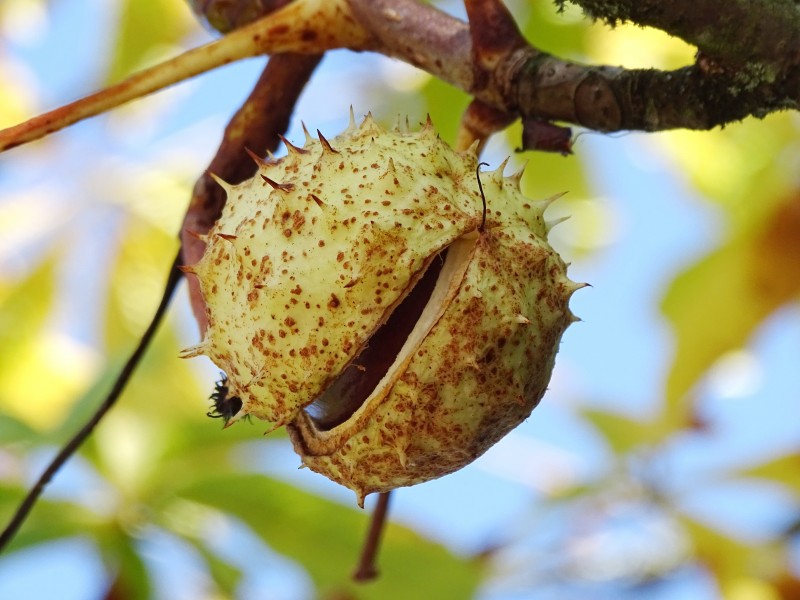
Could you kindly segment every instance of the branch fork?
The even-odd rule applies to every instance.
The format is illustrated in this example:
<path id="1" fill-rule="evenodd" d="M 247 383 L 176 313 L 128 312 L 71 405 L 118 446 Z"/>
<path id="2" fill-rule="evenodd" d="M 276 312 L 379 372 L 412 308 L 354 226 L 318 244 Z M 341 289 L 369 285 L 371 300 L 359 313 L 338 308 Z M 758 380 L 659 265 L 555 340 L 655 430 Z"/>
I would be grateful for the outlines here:
<path id="1" fill-rule="evenodd" d="M 624 130 L 656 131 L 676 128 L 707 129 L 752 115 L 761 116 L 773 111 L 800 108 L 800 51 L 772 53 L 757 45 L 763 53 L 737 70 L 731 61 L 741 55 L 724 52 L 708 41 L 704 46 L 699 63 L 672 72 L 580 64 L 555 58 L 531 46 L 522 36 L 501 0 L 465 0 L 470 25 L 416 0 L 296 0 L 282 8 L 232 32 L 215 42 L 192 50 L 135 75 L 117 85 L 0 132 L 0 151 L 38 138 L 142 96 L 233 61 L 262 54 L 297 53 L 314 55 L 335 48 L 377 52 L 404 60 L 470 93 L 477 100 L 499 112 L 545 123 L 566 122 L 605 132 Z M 763 19 L 779 22 L 777 45 L 796 48 L 800 33 L 800 17 L 794 9 L 780 22 L 780 11 L 765 11 Z M 691 42 L 699 35 L 695 29 L 682 28 L 670 21 L 665 24 Z M 628 18 L 652 19 L 653 12 L 633 10 Z M 578 2 L 600 12 L 605 2 Z M 711 64 L 725 64 L 725 69 L 708 69 Z M 704 30 L 702 41 L 715 33 Z M 729 42 L 722 31 L 720 43 Z"/>

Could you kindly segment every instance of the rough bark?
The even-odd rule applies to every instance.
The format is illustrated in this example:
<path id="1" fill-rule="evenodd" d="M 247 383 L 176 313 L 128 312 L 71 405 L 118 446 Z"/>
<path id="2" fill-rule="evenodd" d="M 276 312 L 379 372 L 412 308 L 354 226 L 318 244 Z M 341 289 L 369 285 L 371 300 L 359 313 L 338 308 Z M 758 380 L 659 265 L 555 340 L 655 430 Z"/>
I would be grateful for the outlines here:
<path id="1" fill-rule="evenodd" d="M 565 61 L 540 51 L 523 40 L 501 3 L 491 0 L 466 0 L 471 26 L 429 7 L 422 7 L 413 0 L 350 0 L 356 18 L 376 37 L 374 50 L 405 60 L 468 92 L 486 104 L 507 113 L 520 115 L 524 120 L 563 121 L 606 132 L 623 130 L 710 129 L 751 115 L 761 117 L 776 110 L 800 108 L 800 43 L 796 40 L 800 29 L 797 4 L 778 1 L 773 10 L 750 14 L 749 31 L 770 27 L 774 35 L 770 44 L 762 40 L 748 48 L 729 31 L 713 36 L 703 24 L 706 12 L 716 8 L 724 15 L 727 2 L 626 2 L 627 11 L 619 10 L 619 3 L 580 1 L 581 6 L 615 5 L 618 9 L 604 13 L 608 21 L 636 17 L 636 23 L 656 25 L 693 43 L 702 44 L 697 63 L 675 71 L 622 68 Z M 700 4 L 700 12 L 690 24 L 685 12 L 669 13 L 668 6 L 675 10 L 687 10 L 689 5 Z M 733 2 L 730 15 L 745 15 L 743 3 Z M 712 53 L 721 47 L 730 48 L 726 53 Z"/>
<path id="2" fill-rule="evenodd" d="M 793 0 L 568 0 L 574 4 L 579 5 L 590 18 L 603 20 L 612 25 L 622 22 L 631 22 L 639 25 L 655 27 L 684 40 L 720 63 L 735 67 L 756 61 L 780 70 L 797 64 L 800 57 L 800 4 Z M 567 0 L 555 0 L 562 7 Z"/>
<path id="3" fill-rule="evenodd" d="M 603 132 L 625 130 L 708 129 L 750 116 L 762 117 L 774 111 L 800 108 L 800 4 L 791 0 L 704 0 L 626 1 L 574 0 L 592 14 L 613 23 L 628 18 L 641 25 L 654 25 L 697 45 L 699 50 L 695 63 L 678 70 L 632 69 L 569 62 L 540 51 L 521 36 L 513 19 L 500 0 L 465 0 L 470 22 L 465 23 L 433 7 L 416 0 L 295 0 L 277 11 L 227 34 L 223 39 L 188 52 L 142 72 L 117 85 L 0 132 L 0 150 L 33 140 L 73 123 L 231 61 L 261 54 L 290 53 L 316 54 L 335 48 L 378 52 L 408 62 L 469 93 L 476 100 L 500 114 L 521 117 L 526 124 L 534 123 L 532 139 L 556 140 L 532 147 L 563 151 L 560 133 L 548 129 L 552 121 L 572 123 Z M 274 6 L 283 5 L 283 0 L 273 0 Z M 258 0 L 263 9 L 268 0 Z"/>

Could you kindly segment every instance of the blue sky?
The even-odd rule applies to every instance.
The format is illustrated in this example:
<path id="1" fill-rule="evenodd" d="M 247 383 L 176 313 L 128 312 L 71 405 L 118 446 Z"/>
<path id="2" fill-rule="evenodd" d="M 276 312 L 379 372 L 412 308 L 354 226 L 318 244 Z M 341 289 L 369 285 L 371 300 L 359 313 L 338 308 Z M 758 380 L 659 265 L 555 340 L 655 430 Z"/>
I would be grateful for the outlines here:
<path id="1" fill-rule="evenodd" d="M 723 225 L 720 217 L 644 135 L 609 137 L 590 135 L 581 138 L 575 150 L 588 162 L 593 193 L 586 201 L 591 208 L 558 228 L 552 242 L 569 257 L 581 234 L 582 219 L 602 219 L 608 229 L 588 255 L 573 255 L 571 278 L 593 284 L 573 297 L 572 310 L 584 320 L 565 334 L 550 391 L 532 417 L 472 466 L 446 478 L 399 492 L 394 500 L 392 516 L 467 554 L 499 539 L 515 539 L 518 524 L 531 519 L 531 503 L 548 497 L 570 481 L 604 477 L 613 466 L 606 444 L 577 415 L 581 407 L 592 406 L 644 417 L 657 409 L 672 350 L 670 331 L 657 307 L 671 277 L 715 245 Z M 757 331 L 746 351 L 730 358 L 699 389 L 702 408 L 718 425 L 710 436 L 684 436 L 664 453 L 669 488 L 680 490 L 684 509 L 745 540 L 767 535 L 797 508 L 797 501 L 770 487 L 706 481 L 707 474 L 798 447 L 800 419 L 786 418 L 800 394 L 800 372 L 797 368 L 800 311 L 796 305 L 777 312 Z M 53 1 L 39 33 L 0 38 L 4 54 L 23 64 L 34 79 L 41 108 L 53 107 L 91 90 L 108 41 L 93 34 L 112 13 L 100 0 Z M 159 126 L 115 137 L 114 155 L 145 163 L 159 147 L 181 144 L 200 170 L 212 155 L 218 133 L 257 75 L 264 61 L 254 60 L 228 67 L 167 93 L 153 105 L 160 113 Z M 101 562 L 82 540 L 67 540 L 41 550 L 5 557 L 0 563 L 0 597 L 81 599 L 93 597 Z M 395 68 L 379 57 L 338 52 L 330 56 L 299 105 L 297 115 L 326 134 L 344 129 L 350 104 L 361 114 L 370 109 L 366 85 L 351 85 Z M 0 209 L 11 193 L 80 168 L 106 143 L 104 125 L 94 120 L 62 134 L 73 159 L 56 165 L 39 164 L 35 154 L 17 153 L 0 158 Z M 191 553 L 156 535 L 143 542 L 162 575 L 166 598 L 193 597 L 184 577 L 199 568 Z M 285 444 L 258 441 L 256 451 L 272 474 L 349 503 L 351 494 L 306 471 L 296 471 L 297 461 Z M 264 585 L 276 591 L 272 598 L 302 598 L 308 586 L 300 569 L 286 565 L 288 576 L 277 580 L 254 574 L 248 581 L 253 598 Z M 647 598 L 716 598 L 714 587 L 698 573 L 688 573 L 672 587 Z M 63 326 L 90 300 L 93 290 L 71 288 L 76 295 L 64 307 Z M 63 472 L 51 491 L 66 493 L 81 478 L 77 468 Z M 528 598 L 495 583 L 485 590 L 484 599 Z M 7 273 L 26 268 L 26 260 L 0 254 L 0 269 Z M 498 142 L 491 144 L 485 160 L 496 166 L 510 150 Z M 303 140 L 299 122 L 292 123 L 289 139 Z M 69 334 L 91 338 L 91 332 L 70 325 Z M 91 256 L 91 248 L 76 249 L 75 258 Z M 177 578 L 165 565 L 179 566 Z M 241 531 L 236 540 L 248 540 Z"/>

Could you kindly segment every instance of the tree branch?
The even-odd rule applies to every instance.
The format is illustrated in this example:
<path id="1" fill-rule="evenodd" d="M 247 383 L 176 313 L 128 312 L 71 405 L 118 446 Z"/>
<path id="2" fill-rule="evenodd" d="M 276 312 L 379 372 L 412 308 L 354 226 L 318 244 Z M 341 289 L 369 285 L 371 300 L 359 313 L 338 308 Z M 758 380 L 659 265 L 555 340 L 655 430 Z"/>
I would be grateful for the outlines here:
<path id="1" fill-rule="evenodd" d="M 523 117 L 532 117 L 576 123 L 598 131 L 640 130 L 649 132 L 679 128 L 706 130 L 751 116 L 763 117 L 772 111 L 800 108 L 798 71 L 780 84 L 754 83 L 750 88 L 734 74 L 721 73 L 709 74 L 697 65 L 673 71 L 662 71 L 651 69 L 625 69 L 610 67 L 595 67 L 566 62 L 540 53 L 535 56 L 520 56 L 510 78 L 514 82 L 506 100 L 516 104 Z"/>
<path id="2" fill-rule="evenodd" d="M 585 65 L 562 60 L 540 51 L 521 39 L 511 16 L 498 0 L 466 0 L 471 26 L 429 7 L 422 7 L 414 0 L 349 0 L 355 17 L 374 35 L 375 50 L 411 63 L 468 92 L 481 101 L 501 111 L 540 121 L 559 120 L 606 132 L 628 130 L 656 131 L 677 128 L 708 129 L 752 115 L 761 117 L 776 110 L 800 108 L 800 68 L 797 57 L 782 71 L 776 72 L 785 59 L 758 73 L 715 68 L 700 64 L 673 71 Z M 793 39 L 800 31 L 799 27 L 786 35 Z M 757 21 L 759 14 L 749 16 Z"/>
<path id="3" fill-rule="evenodd" d="M 670 28 L 716 54 L 699 56 L 697 64 L 675 71 L 627 70 L 616 67 L 587 65 L 561 60 L 538 50 L 522 38 L 510 14 L 500 0 L 464 0 L 471 20 L 469 25 L 417 0 L 296 0 L 276 12 L 232 32 L 219 41 L 190 51 L 109 89 L 0 133 L 0 150 L 46 135 L 56 129 L 197 73 L 248 56 L 263 53 L 290 52 L 313 54 L 338 47 L 379 52 L 406 61 L 466 91 L 489 108 L 547 126 L 550 120 L 564 121 L 601 131 L 636 130 L 653 131 L 677 128 L 707 129 L 752 115 L 759 117 L 778 110 L 800 108 L 800 20 L 796 2 L 773 0 L 771 10 L 757 11 L 767 0 L 749 0 L 756 9 L 747 13 L 747 35 L 740 39 L 733 23 L 719 34 L 710 33 L 706 22 L 712 8 L 726 14 L 729 4 L 720 0 L 671 0 L 670 5 L 684 10 L 684 19 L 663 17 L 662 3 L 651 0 L 642 2 L 622 1 L 608 19 L 632 18 Z M 611 2 L 576 0 L 580 4 L 599 10 Z M 754 31 L 775 35 L 748 46 Z M 747 3 L 742 0 L 732 2 L 731 15 L 739 15 Z M 700 8 L 696 23 L 688 12 L 689 6 Z"/>
<path id="4" fill-rule="evenodd" d="M 589 17 L 603 20 L 613 26 L 620 22 L 629 21 L 639 25 L 655 27 L 684 40 L 715 60 L 734 68 L 755 61 L 783 70 L 800 62 L 800 6 L 793 0 L 568 0 L 572 3 L 580 6 Z M 563 7 L 567 0 L 557 0 L 556 4 Z"/>
<path id="5" fill-rule="evenodd" d="M 366 44 L 368 33 L 352 21 L 347 12 L 346 0 L 299 0 L 290 3 L 265 17 L 231 32 L 219 40 L 193 49 L 133 75 L 119 83 L 31 119 L 19 125 L 0 130 L 0 152 L 42 137 L 87 118 L 103 113 L 129 101 L 142 97 L 218 67 L 246 58 L 268 54 L 288 53 L 319 54 L 329 49 L 346 47 L 361 48 Z"/>
<path id="6" fill-rule="evenodd" d="M 0 534 L 0 553 L 9 544 L 50 481 L 71 456 L 75 453 L 117 401 L 144 354 L 166 310 L 181 277 L 180 264 L 187 261 L 194 262 L 202 255 L 204 244 L 194 236 L 187 234 L 187 230 L 205 233 L 220 214 L 225 201 L 224 191 L 209 177 L 209 171 L 219 173 L 233 182 L 241 181 L 255 173 L 256 165 L 247 156 L 243 149 L 250 147 L 259 151 L 276 148 L 279 134 L 285 131 L 299 95 L 322 56 L 279 55 L 272 57 L 251 94 L 226 128 L 222 142 L 208 169 L 197 182 L 181 232 L 182 246 L 172 265 L 162 298 L 150 324 L 120 373 L 112 389 L 93 415 L 56 455 L 23 500 L 5 529 Z M 193 308 L 197 310 L 199 295 L 197 282 L 188 277 Z M 205 323 L 205 312 L 201 309 L 198 323 Z"/>
<path id="7" fill-rule="evenodd" d="M 356 569 L 352 576 L 355 581 L 360 582 L 365 582 L 373 580 L 378 576 L 376 561 L 381 539 L 386 523 L 391 493 L 391 492 L 383 492 L 379 494 L 377 503 L 372 516 L 367 534 Z"/>
<path id="8" fill-rule="evenodd" d="M 219 32 L 226 33 L 250 23 L 289 4 L 292 0 L 187 0 L 194 12 L 203 20 Z"/>
<path id="9" fill-rule="evenodd" d="M 89 436 L 107 413 L 116 403 L 140 362 L 158 328 L 181 278 L 181 274 L 177 267 L 180 256 L 176 256 L 171 266 L 162 297 L 150 323 L 119 374 L 107 396 L 91 417 L 81 428 L 59 451 L 21 502 L 10 521 L 0 535 L 0 553 L 4 550 L 11 541 L 51 479 L 78 449 Z"/>

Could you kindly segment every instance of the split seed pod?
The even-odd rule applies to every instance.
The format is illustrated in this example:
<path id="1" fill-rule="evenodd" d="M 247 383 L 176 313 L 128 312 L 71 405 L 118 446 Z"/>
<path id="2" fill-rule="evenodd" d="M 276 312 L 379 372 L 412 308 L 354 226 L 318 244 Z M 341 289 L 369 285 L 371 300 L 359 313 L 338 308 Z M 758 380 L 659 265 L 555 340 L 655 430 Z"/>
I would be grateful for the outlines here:
<path id="1" fill-rule="evenodd" d="M 458 153 L 441 141 L 429 122 L 419 132 L 383 131 L 370 116 L 332 140 L 308 135 L 303 149 L 289 144 L 286 158 L 261 162 L 257 176 L 237 186 L 223 184 L 229 197 L 222 215 L 205 239 L 207 246 L 201 261 L 185 269 L 199 279 L 208 325 L 202 343 L 184 351 L 184 356 L 206 355 L 227 374 L 228 393 L 242 401 L 234 421 L 248 414 L 286 428 L 304 465 L 355 491 L 361 504 L 366 494 L 421 483 L 467 465 L 530 415 L 546 390 L 562 333 L 575 318 L 567 306 L 571 294 L 582 286 L 567 279 L 565 264 L 547 242 L 548 225 L 542 215 L 550 200 L 531 202 L 519 191 L 519 175 L 503 177 L 502 169 L 482 175 L 486 210 L 477 177 L 475 149 Z"/>

